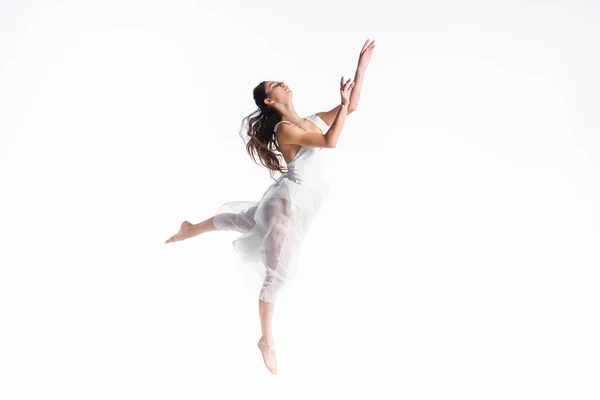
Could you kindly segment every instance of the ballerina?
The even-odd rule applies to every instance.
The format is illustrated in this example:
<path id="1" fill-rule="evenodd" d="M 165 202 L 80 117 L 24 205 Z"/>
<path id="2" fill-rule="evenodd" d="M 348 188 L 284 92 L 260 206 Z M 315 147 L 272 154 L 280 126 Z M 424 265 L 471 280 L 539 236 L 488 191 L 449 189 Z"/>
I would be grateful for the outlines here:
<path id="1" fill-rule="evenodd" d="M 259 156 L 260 162 L 272 173 L 278 171 L 282 174 L 264 193 L 260 201 L 233 201 L 222 204 L 213 216 L 196 224 L 184 221 L 179 231 L 164 243 L 170 243 L 184 240 L 211 231 L 236 231 L 242 234 L 231 243 L 240 263 L 254 268 L 264 282 L 259 295 L 259 311 L 262 335 L 258 343 L 265 365 L 271 373 L 277 374 L 277 365 L 272 328 L 272 318 L 275 301 L 284 286 L 289 284 L 295 274 L 301 246 L 309 227 L 324 203 L 330 190 L 330 183 L 323 174 L 324 149 L 335 148 L 344 125 L 346 117 L 356 109 L 365 72 L 376 42 L 367 40 L 361 50 L 354 80 L 341 78 L 340 85 L 341 103 L 327 112 L 322 112 L 301 118 L 295 110 L 292 101 L 293 91 L 281 81 L 263 81 L 254 88 L 253 96 L 258 109 L 243 120 L 248 122 L 246 150 L 256 163 L 255 154 Z M 287 166 L 286 170 L 281 166 L 279 155 L 275 153 L 275 149 L 280 152 Z"/>

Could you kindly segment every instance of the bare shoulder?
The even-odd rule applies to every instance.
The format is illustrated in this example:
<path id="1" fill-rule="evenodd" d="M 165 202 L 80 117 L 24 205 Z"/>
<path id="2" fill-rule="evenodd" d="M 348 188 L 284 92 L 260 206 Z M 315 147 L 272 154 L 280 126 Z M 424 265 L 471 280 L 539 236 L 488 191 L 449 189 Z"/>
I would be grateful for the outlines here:
<path id="1" fill-rule="evenodd" d="M 275 136 L 277 140 L 277 143 L 281 146 L 287 145 L 289 144 L 287 140 L 289 136 L 290 132 L 288 131 L 292 128 L 291 124 L 283 123 L 278 126 L 277 127 L 275 131 Z"/>

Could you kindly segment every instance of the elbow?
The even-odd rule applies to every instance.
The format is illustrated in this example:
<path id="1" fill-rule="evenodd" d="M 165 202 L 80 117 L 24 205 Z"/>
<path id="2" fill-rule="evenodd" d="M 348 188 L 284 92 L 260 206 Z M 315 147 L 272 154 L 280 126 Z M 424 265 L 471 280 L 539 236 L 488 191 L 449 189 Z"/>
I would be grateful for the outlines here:
<path id="1" fill-rule="evenodd" d="M 338 141 L 334 141 L 333 138 L 329 137 L 327 137 L 329 135 L 326 135 L 325 146 L 325 148 L 335 148 L 337 143 L 336 142 Z"/>

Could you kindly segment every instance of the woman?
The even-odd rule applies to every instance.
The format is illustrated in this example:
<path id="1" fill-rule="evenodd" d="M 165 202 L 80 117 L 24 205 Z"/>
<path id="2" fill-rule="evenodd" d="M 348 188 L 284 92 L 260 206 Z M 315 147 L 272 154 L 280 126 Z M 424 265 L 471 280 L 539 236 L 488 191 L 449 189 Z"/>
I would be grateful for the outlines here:
<path id="1" fill-rule="evenodd" d="M 263 280 L 263 284 L 259 297 L 259 312 L 261 321 L 262 335 L 258 343 L 266 366 L 272 373 L 277 374 L 277 368 L 272 329 L 272 317 L 275 300 L 285 284 L 289 284 L 295 274 L 299 250 L 308 228 L 328 195 L 330 185 L 323 175 L 323 148 L 335 148 L 347 115 L 356 109 L 365 70 L 369 62 L 376 42 L 367 40 L 362 48 L 354 81 L 341 79 L 340 86 L 341 104 L 329 111 L 302 118 L 296 113 L 292 101 L 293 91 L 282 82 L 264 81 L 253 89 L 254 100 L 259 109 L 245 119 L 248 123 L 248 141 L 246 145 L 247 152 L 254 158 L 255 152 L 271 173 L 281 171 L 281 177 L 267 189 L 260 201 L 234 201 L 223 204 L 211 218 L 194 225 L 184 220 L 179 231 L 165 242 L 167 243 L 179 241 L 210 231 L 225 230 L 237 231 L 243 234 L 232 242 L 240 261 L 245 265 L 252 264 Z M 275 149 L 279 150 L 287 166 L 285 173 Z"/>

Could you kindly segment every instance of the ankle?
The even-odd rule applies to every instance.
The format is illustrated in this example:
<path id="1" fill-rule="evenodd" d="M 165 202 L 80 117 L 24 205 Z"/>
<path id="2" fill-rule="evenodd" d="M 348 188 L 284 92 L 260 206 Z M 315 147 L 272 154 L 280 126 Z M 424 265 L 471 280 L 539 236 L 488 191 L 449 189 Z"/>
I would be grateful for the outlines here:
<path id="1" fill-rule="evenodd" d="M 191 232 L 193 236 L 196 236 L 202 233 L 204 227 L 202 226 L 202 222 L 195 224 L 193 224 L 191 228 Z"/>
<path id="2" fill-rule="evenodd" d="M 274 341 L 273 336 L 269 335 L 267 336 L 263 335 L 260 339 L 259 342 L 263 344 L 273 345 L 274 343 Z"/>

